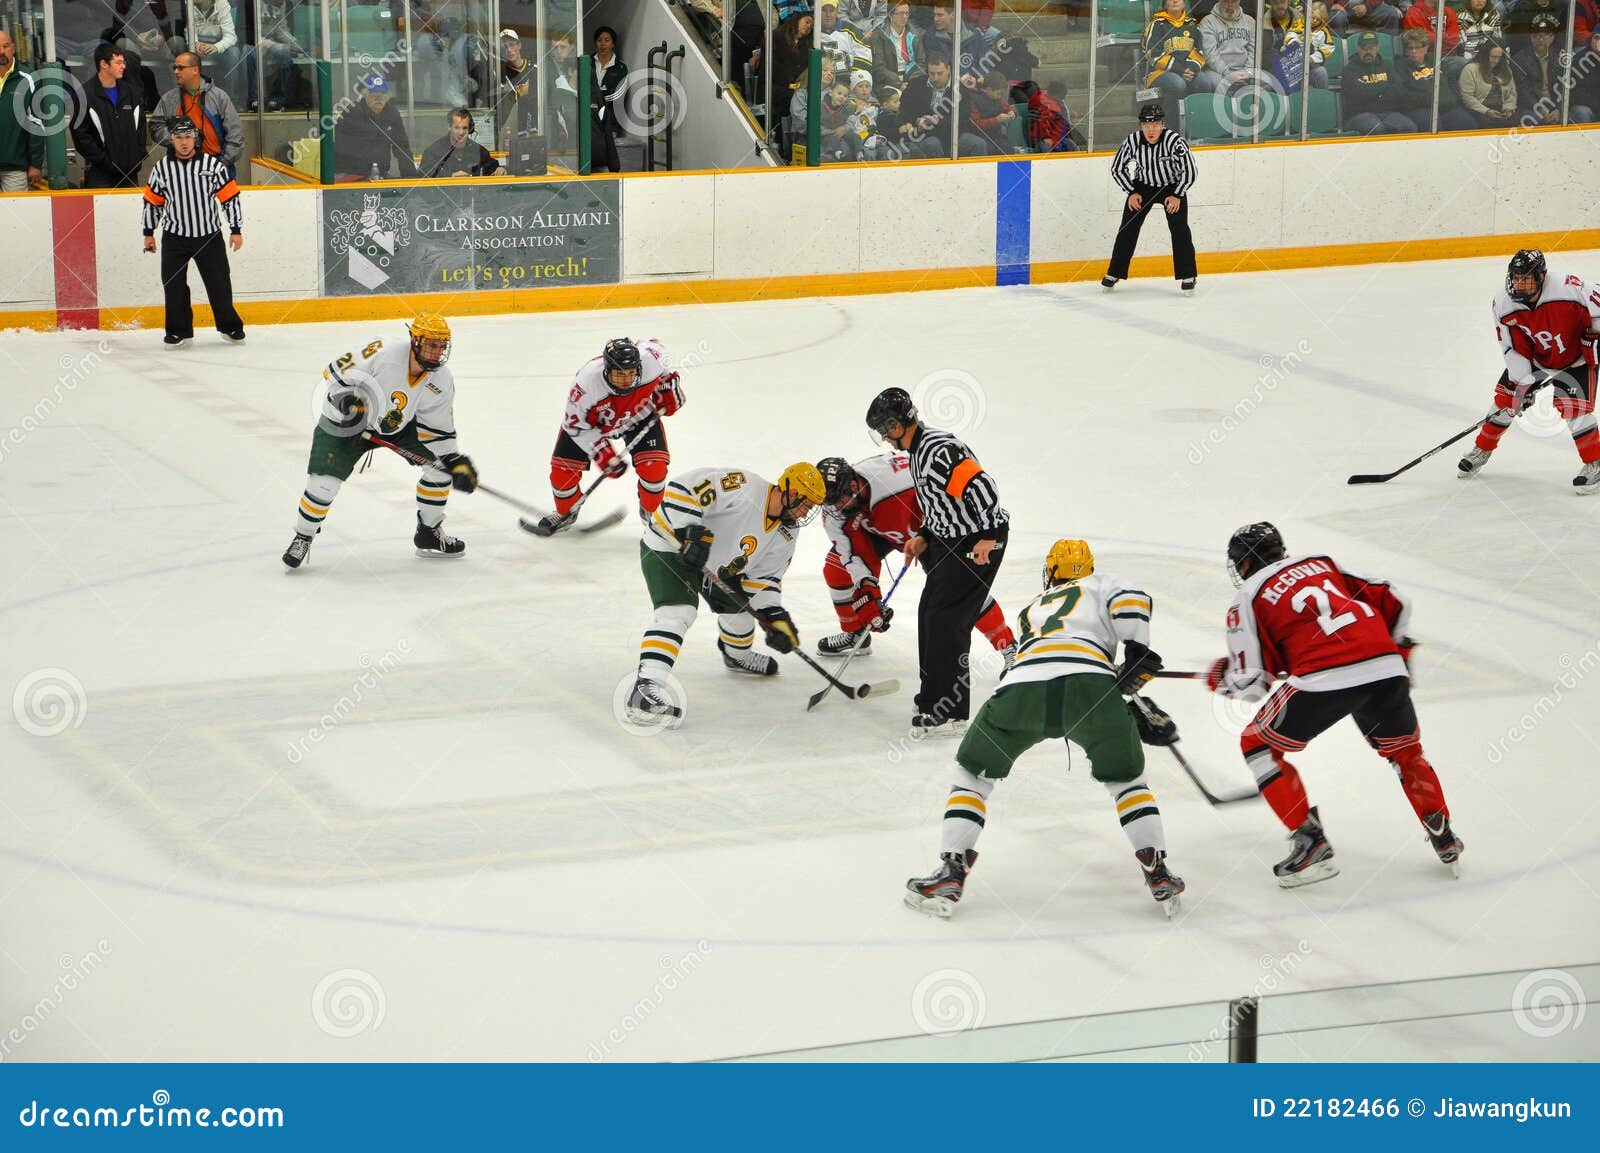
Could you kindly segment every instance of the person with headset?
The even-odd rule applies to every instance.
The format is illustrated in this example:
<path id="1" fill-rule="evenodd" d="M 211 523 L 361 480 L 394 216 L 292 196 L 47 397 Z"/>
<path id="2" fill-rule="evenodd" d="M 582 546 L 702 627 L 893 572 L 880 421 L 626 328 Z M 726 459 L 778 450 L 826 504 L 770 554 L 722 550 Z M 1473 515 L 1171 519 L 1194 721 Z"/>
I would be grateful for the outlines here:
<path id="1" fill-rule="evenodd" d="M 420 168 L 424 177 L 488 176 L 497 173 L 499 164 L 489 151 L 471 137 L 477 128 L 470 111 L 462 106 L 449 113 L 449 131 L 430 145 L 423 152 Z"/>

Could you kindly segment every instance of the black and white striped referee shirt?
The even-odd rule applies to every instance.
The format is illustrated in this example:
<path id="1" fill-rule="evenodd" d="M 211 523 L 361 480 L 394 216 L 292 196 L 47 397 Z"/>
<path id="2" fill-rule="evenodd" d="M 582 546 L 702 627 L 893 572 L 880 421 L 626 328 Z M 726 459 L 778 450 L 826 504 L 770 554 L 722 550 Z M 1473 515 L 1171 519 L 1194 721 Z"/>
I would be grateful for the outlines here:
<path id="1" fill-rule="evenodd" d="M 909 446 L 913 481 L 924 520 L 924 531 L 940 540 L 951 541 L 992 530 L 1008 521 L 1008 513 L 1000 506 L 997 486 L 963 442 L 948 432 L 921 425 Z"/>
<path id="2" fill-rule="evenodd" d="M 170 153 L 153 167 L 144 190 L 143 235 L 151 236 L 159 224 L 169 233 L 195 239 L 206 237 L 219 231 L 217 208 L 219 204 L 232 233 L 241 233 L 242 217 L 239 187 L 217 157 L 201 153 L 198 148 L 189 160 L 182 160 Z"/>
<path id="3" fill-rule="evenodd" d="M 1128 193 L 1138 191 L 1136 185 L 1159 188 L 1172 188 L 1172 195 L 1184 196 L 1197 180 L 1197 170 L 1191 151 L 1182 136 L 1171 129 L 1165 128 L 1153 144 L 1146 141 L 1142 131 L 1136 130 L 1124 140 L 1117 150 L 1112 165 L 1112 177 L 1119 187 Z"/>

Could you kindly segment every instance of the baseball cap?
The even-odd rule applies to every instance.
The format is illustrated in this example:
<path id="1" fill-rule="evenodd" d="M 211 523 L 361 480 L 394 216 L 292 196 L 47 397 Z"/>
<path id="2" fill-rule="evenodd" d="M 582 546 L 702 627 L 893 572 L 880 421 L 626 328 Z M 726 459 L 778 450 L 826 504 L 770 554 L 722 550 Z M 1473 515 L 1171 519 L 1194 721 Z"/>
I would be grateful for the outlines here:
<path id="1" fill-rule="evenodd" d="M 1367 31 L 1360 34 L 1357 39 L 1357 43 L 1358 47 L 1369 45 L 1376 45 L 1380 42 L 1377 33 L 1371 31 Z"/>
<path id="2" fill-rule="evenodd" d="M 499 34 L 500 39 L 512 39 L 520 41 L 520 35 L 514 28 L 506 27 L 501 30 Z"/>
<path id="3" fill-rule="evenodd" d="M 1561 26 L 1561 22 L 1557 16 L 1552 13 L 1539 13 L 1534 16 L 1529 24 L 1533 31 L 1558 31 Z"/>
<path id="4" fill-rule="evenodd" d="M 362 84 L 365 91 L 377 93 L 388 94 L 390 90 L 386 79 L 382 73 L 373 73 L 363 78 Z"/>
<path id="5" fill-rule="evenodd" d="M 189 117 L 180 115 L 172 118 L 168 122 L 169 136 L 188 135 L 199 135 L 196 125 Z"/>

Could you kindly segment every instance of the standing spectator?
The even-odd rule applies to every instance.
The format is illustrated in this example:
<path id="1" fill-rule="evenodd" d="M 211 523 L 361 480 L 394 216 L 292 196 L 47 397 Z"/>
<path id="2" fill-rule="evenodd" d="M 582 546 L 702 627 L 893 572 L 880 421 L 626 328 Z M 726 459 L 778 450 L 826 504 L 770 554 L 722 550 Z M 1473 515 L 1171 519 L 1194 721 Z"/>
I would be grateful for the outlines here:
<path id="1" fill-rule="evenodd" d="M 401 176 L 416 177 L 422 175 L 414 162 L 407 132 L 399 110 L 391 104 L 389 84 L 382 73 L 375 72 L 362 79 L 363 98 L 338 118 L 334 131 L 334 162 L 336 171 L 344 181 L 389 178 L 392 162 L 397 162 Z"/>
<path id="2" fill-rule="evenodd" d="M 593 40 L 595 57 L 590 96 L 591 120 L 591 171 L 622 171 L 616 140 L 621 131 L 616 115 L 628 71 L 626 66 L 616 54 L 619 47 L 615 30 L 608 26 L 600 26 L 594 33 Z"/>
<path id="3" fill-rule="evenodd" d="M 1395 35 L 1399 32 L 1402 16 L 1397 6 L 1387 0 L 1358 0 L 1331 14 L 1330 24 L 1335 34 L 1342 36 L 1351 31 L 1372 31 Z"/>
<path id="4" fill-rule="evenodd" d="M 996 483 L 965 444 L 952 434 L 923 425 L 908 393 L 898 387 L 880 392 L 867 411 L 867 427 L 881 440 L 910 454 L 912 480 L 925 521 L 919 531 L 904 544 L 905 561 L 920 563 L 927 575 L 918 611 L 918 656 L 920 682 L 911 729 L 913 736 L 961 734 L 966 728 L 970 710 L 970 636 L 987 607 L 1009 535 L 1009 514 L 1000 505 Z M 1007 668 L 1015 654 L 1014 642 L 1006 652 Z"/>
<path id="5" fill-rule="evenodd" d="M 790 106 L 797 82 L 808 66 L 813 28 L 813 16 L 807 11 L 788 17 L 775 31 L 773 42 L 772 85 L 774 108 L 772 114 L 774 123 L 790 115 Z"/>
<path id="6" fill-rule="evenodd" d="M 1239 0 L 1219 0 L 1213 10 L 1200 21 L 1201 44 L 1207 70 L 1213 74 L 1215 85 L 1225 91 L 1251 81 L 1256 71 L 1255 47 L 1256 35 L 1256 22 L 1243 11 Z"/>
<path id="7" fill-rule="evenodd" d="M 900 156 L 915 159 L 941 158 L 948 155 L 951 116 L 953 111 L 952 71 L 949 59 L 941 55 L 930 55 L 925 73 L 913 78 L 903 95 L 899 133 Z"/>
<path id="8" fill-rule="evenodd" d="M 188 30 L 192 50 L 201 57 L 207 76 L 234 101 L 236 94 L 243 95 L 237 81 L 240 57 L 236 27 L 230 0 L 192 0 L 193 23 Z"/>
<path id="9" fill-rule="evenodd" d="M 921 66 L 921 54 L 924 47 L 920 32 L 910 25 L 910 3 L 900 2 L 889 7 L 886 21 L 870 35 L 869 46 L 872 54 L 874 87 L 881 90 L 887 87 L 902 88 L 914 70 Z"/>
<path id="10" fill-rule="evenodd" d="M 0 28 L 0 192 L 9 193 L 23 192 L 41 183 L 45 159 L 43 123 L 32 113 L 35 87 L 32 75 L 17 62 L 14 44 L 8 32 Z"/>
<path id="11" fill-rule="evenodd" d="M 1491 38 L 1481 42 L 1473 61 L 1462 70 L 1457 81 L 1462 105 L 1473 114 L 1480 128 L 1508 128 L 1516 116 L 1517 94 L 1515 82 L 1504 47 L 1498 40 Z"/>
<path id="12" fill-rule="evenodd" d="M 1345 132 L 1362 135 L 1380 135 L 1415 131 L 1415 126 L 1397 111 L 1399 93 L 1395 84 L 1396 68 L 1381 58 L 1378 34 L 1370 31 L 1358 35 L 1356 56 L 1347 63 L 1341 82 Z"/>
<path id="13" fill-rule="evenodd" d="M 1511 53 L 1511 66 L 1517 90 L 1517 109 L 1521 124 L 1532 127 L 1561 124 L 1563 93 L 1561 51 L 1557 45 L 1558 20 L 1543 13 L 1533 19 L 1527 45 Z M 1573 123 L 1588 123 L 1591 111 L 1571 99 L 1570 115 Z"/>
<path id="14" fill-rule="evenodd" d="M 508 131 L 523 132 L 536 129 L 538 116 L 536 89 L 537 73 L 532 63 L 526 59 L 520 36 L 514 29 L 507 27 L 500 32 L 499 41 L 502 60 L 500 97 L 496 127 L 497 140 L 508 140 Z"/>
<path id="15" fill-rule="evenodd" d="M 996 69 L 986 74 L 980 82 L 979 88 L 968 96 L 965 103 L 967 125 L 960 135 L 960 156 L 1009 155 L 1016 151 L 1009 137 L 1009 129 L 1018 116 L 1009 100 L 1010 80 Z"/>
<path id="16" fill-rule="evenodd" d="M 173 70 L 178 85 L 162 97 L 150 122 L 151 135 L 155 144 L 166 147 L 169 140 L 169 122 L 182 116 L 199 127 L 201 152 L 220 159 L 231 178 L 236 178 L 237 164 L 244 148 L 244 130 L 233 101 L 222 88 L 202 76 L 200 58 L 196 52 L 184 51 L 176 55 Z"/>
<path id="17" fill-rule="evenodd" d="M 1122 142 L 1112 162 L 1112 178 L 1127 195 L 1108 270 L 1100 284 L 1108 291 L 1127 276 L 1145 216 L 1159 204 L 1165 211 L 1172 242 L 1174 275 L 1184 292 L 1194 291 L 1197 279 L 1196 254 L 1187 219 L 1187 193 L 1198 177 L 1191 151 L 1181 136 L 1165 126 L 1161 105 L 1149 102 L 1139 110 L 1139 128 Z"/>
<path id="18" fill-rule="evenodd" d="M 123 53 L 125 64 L 123 80 L 134 94 L 147 122 L 154 112 L 159 100 L 159 93 L 154 72 L 143 60 L 136 47 L 138 41 L 113 25 L 101 32 L 99 37 L 100 41 L 113 46 Z"/>
<path id="19" fill-rule="evenodd" d="M 428 178 L 467 176 L 490 176 L 498 170 L 498 163 L 488 150 L 471 138 L 475 126 L 470 110 L 460 107 L 450 113 L 448 133 L 424 149 L 420 166 L 423 175 Z"/>
<path id="20" fill-rule="evenodd" d="M 1072 126 L 1066 103 L 1066 90 L 1064 82 L 1051 79 L 1042 91 L 1035 87 L 1028 99 L 1028 137 L 1034 151 L 1044 153 L 1077 151 L 1077 146 L 1070 138 Z"/>
<path id="21" fill-rule="evenodd" d="M 165 297 L 165 345 L 178 346 L 193 338 L 193 315 L 186 267 L 192 259 L 200 274 L 218 331 L 235 343 L 246 339 L 242 321 L 235 309 L 226 247 L 238 252 L 242 246 L 242 218 L 239 187 L 216 158 L 198 151 L 196 125 L 180 116 L 170 125 L 171 154 L 159 160 L 152 170 L 144 192 L 143 226 L 144 252 L 157 252 L 154 231 L 162 227 L 161 274 Z M 225 245 L 216 215 L 220 205 L 231 234 Z"/>
<path id="22" fill-rule="evenodd" d="M 1185 0 L 1163 0 L 1162 10 L 1154 16 L 1144 32 L 1141 46 L 1147 74 L 1144 86 L 1160 89 L 1165 121 L 1178 124 L 1180 102 L 1189 94 L 1215 91 L 1216 81 L 1205 69 L 1205 58 L 1200 45 L 1199 25 L 1186 11 Z"/>
<path id="23" fill-rule="evenodd" d="M 145 157 L 145 120 L 136 85 L 123 81 L 127 61 L 122 50 L 101 42 L 94 51 L 95 79 L 85 86 L 86 107 L 83 116 L 72 126 L 72 137 L 85 165 L 84 188 L 89 189 L 139 187 L 138 174 Z"/>
<path id="24" fill-rule="evenodd" d="M 1423 29 L 1409 28 L 1401 36 L 1403 59 L 1396 62 L 1396 106 L 1400 114 L 1412 122 L 1415 131 L 1427 132 L 1431 131 L 1436 69 L 1431 61 L 1434 42 L 1433 34 Z M 1440 75 L 1438 82 L 1438 130 L 1442 132 L 1470 131 L 1477 127 L 1474 117 L 1460 106 L 1457 92 L 1447 77 Z"/>
<path id="25" fill-rule="evenodd" d="M 544 130 L 550 141 L 550 151 L 564 152 L 575 148 L 578 105 L 575 85 L 567 83 L 565 76 L 567 66 L 574 60 L 572 35 L 559 31 L 553 35 L 549 45 L 549 50 L 540 67 L 542 77 L 541 96 L 546 111 Z"/>
<path id="26" fill-rule="evenodd" d="M 1497 0 L 1465 0 L 1465 4 L 1457 10 L 1458 26 L 1462 36 L 1461 55 L 1468 59 L 1474 57 L 1483 41 L 1490 38 L 1503 39 L 1502 13 Z"/>
<path id="27" fill-rule="evenodd" d="M 1418 29 L 1428 32 L 1430 45 L 1435 40 L 1440 0 L 1417 0 L 1405 13 L 1402 22 L 1402 29 Z M 1444 29 L 1442 50 L 1445 55 L 1454 53 L 1462 38 L 1455 9 L 1444 7 Z"/>
<path id="28" fill-rule="evenodd" d="M 295 75 L 294 66 L 296 56 L 303 51 L 294 36 L 291 25 L 291 10 L 294 0 L 259 0 L 260 16 L 259 35 L 251 36 L 256 5 L 254 1 L 246 7 L 246 41 L 243 57 L 246 79 L 248 109 L 254 111 L 259 107 L 257 60 L 259 56 L 267 92 L 266 107 L 269 112 L 281 111 L 292 102 Z"/>

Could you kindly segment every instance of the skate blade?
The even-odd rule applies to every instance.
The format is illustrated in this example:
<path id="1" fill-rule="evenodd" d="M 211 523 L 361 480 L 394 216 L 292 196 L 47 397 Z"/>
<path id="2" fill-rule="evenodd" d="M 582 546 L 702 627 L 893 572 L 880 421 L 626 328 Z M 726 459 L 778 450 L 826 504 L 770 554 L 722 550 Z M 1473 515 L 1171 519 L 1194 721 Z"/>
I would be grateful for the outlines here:
<path id="1" fill-rule="evenodd" d="M 1462 874 L 1459 860 L 1448 862 L 1447 865 L 1450 870 L 1452 877 L 1457 880 L 1461 879 Z"/>
<path id="2" fill-rule="evenodd" d="M 1182 908 L 1180 895 L 1174 895 L 1174 896 L 1158 902 L 1169 919 L 1173 918 L 1179 914 Z"/>
<path id="3" fill-rule="evenodd" d="M 643 711 L 625 707 L 625 716 L 629 722 L 642 727 L 676 728 L 681 724 L 683 715 L 681 709 L 673 708 L 670 712 L 660 713 Z"/>
<path id="4" fill-rule="evenodd" d="M 904 895 L 903 902 L 907 907 L 926 915 L 943 919 L 949 919 L 955 908 L 955 902 L 943 897 L 925 897 L 913 891 L 907 890 Z"/>
<path id="5" fill-rule="evenodd" d="M 968 722 L 964 721 L 950 721 L 941 725 L 930 728 L 910 727 L 909 734 L 912 739 L 947 739 L 964 735 Z M 865 686 L 875 692 L 880 691 L 877 686 Z M 885 682 L 891 683 L 898 689 L 898 682 Z"/>
<path id="6" fill-rule="evenodd" d="M 833 652 L 825 651 L 819 646 L 816 650 L 818 656 L 827 659 L 841 660 L 852 657 L 857 660 L 869 658 L 873 652 L 872 648 L 854 649 L 848 648 Z"/>
<path id="7" fill-rule="evenodd" d="M 1329 858 L 1309 866 L 1297 873 L 1277 876 L 1277 880 L 1281 888 L 1290 889 L 1307 886 L 1339 875 L 1338 866 Z"/>
<path id="8" fill-rule="evenodd" d="M 454 553 L 445 553 L 435 550 L 414 549 L 415 553 L 418 558 L 438 560 L 458 560 L 464 558 L 465 550 Z"/>

